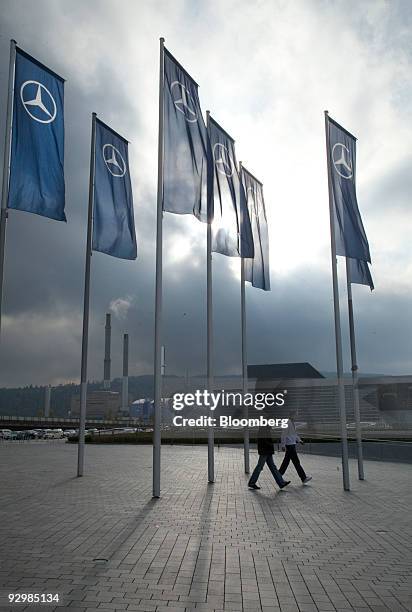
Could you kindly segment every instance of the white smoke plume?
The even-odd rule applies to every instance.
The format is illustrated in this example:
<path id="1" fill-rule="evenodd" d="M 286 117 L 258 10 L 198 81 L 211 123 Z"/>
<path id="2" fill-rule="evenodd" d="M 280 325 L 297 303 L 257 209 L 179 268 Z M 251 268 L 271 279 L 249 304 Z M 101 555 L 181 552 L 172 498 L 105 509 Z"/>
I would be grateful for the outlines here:
<path id="1" fill-rule="evenodd" d="M 119 320 L 123 320 L 126 318 L 129 311 L 135 299 L 131 296 L 126 296 L 117 298 L 110 303 L 109 308 L 110 312 L 114 314 L 115 317 Z"/>

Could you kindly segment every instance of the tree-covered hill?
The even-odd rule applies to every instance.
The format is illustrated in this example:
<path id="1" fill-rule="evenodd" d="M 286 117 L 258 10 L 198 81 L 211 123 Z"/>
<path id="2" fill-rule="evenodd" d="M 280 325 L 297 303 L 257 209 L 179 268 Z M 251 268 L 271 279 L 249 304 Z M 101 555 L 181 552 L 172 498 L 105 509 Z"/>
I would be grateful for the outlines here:
<path id="1" fill-rule="evenodd" d="M 15 416 L 38 416 L 43 414 L 44 409 L 45 391 L 45 387 L 31 385 L 26 387 L 16 388 L 0 388 L 0 415 Z M 70 405 L 72 395 L 79 395 L 80 391 L 80 386 L 72 383 L 58 386 L 52 388 L 51 399 L 51 416 L 59 416 L 63 417 L 67 416 Z M 145 376 L 129 377 L 129 394 L 132 399 L 153 396 L 153 378 L 150 374 Z M 95 391 L 103 388 L 103 381 L 89 382 L 88 391 Z M 114 379 L 111 384 L 111 390 L 121 392 L 121 387 L 122 383 L 121 379 Z"/>

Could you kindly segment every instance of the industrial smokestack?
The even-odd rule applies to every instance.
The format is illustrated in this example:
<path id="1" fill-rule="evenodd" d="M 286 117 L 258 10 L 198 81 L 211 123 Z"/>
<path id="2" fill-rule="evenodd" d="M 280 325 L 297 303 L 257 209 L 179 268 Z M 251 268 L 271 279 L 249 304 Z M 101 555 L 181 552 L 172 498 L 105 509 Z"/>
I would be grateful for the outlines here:
<path id="1" fill-rule="evenodd" d="M 129 350 L 129 343 L 128 334 L 124 334 L 123 339 L 123 368 L 122 391 L 122 411 L 127 411 L 129 407 L 128 388 L 128 372 Z"/>
<path id="2" fill-rule="evenodd" d="M 51 387 L 49 384 L 45 389 L 44 411 L 44 417 L 49 417 L 50 415 L 51 392 Z"/>
<path id="3" fill-rule="evenodd" d="M 105 335 L 105 347 L 104 370 L 104 389 L 109 390 L 111 382 L 111 357 L 110 359 L 111 352 L 111 314 L 107 312 L 106 316 Z"/>

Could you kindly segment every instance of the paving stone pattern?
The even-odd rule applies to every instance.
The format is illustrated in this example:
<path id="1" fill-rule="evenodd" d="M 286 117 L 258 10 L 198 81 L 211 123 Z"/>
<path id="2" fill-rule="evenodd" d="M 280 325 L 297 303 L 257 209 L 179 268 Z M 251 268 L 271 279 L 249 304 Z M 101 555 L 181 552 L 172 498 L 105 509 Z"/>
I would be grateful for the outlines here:
<path id="1" fill-rule="evenodd" d="M 77 447 L 58 441 L 0 443 L 0 610 L 76 610 L 80 612 L 100 612 L 116 610 L 170 612 L 205 611 L 262 612 L 411 611 L 411 469 L 409 465 L 375 462 L 365 462 L 366 482 L 356 480 L 356 462 L 351 462 L 351 492 L 343 493 L 339 458 L 302 455 L 305 469 L 315 477 L 310 485 L 302 486 L 291 465 L 287 474 L 293 481 L 285 491 L 279 491 L 266 467 L 260 475 L 261 491 L 248 491 L 241 448 L 216 448 L 216 483 L 207 485 L 207 447 L 164 446 L 162 450 L 162 498 L 151 500 L 151 469 L 152 449 L 148 446 L 86 446 L 86 476 L 76 479 Z M 52 604 L 8 604 L 7 593 L 58 593 L 61 602 Z M 256 452 L 251 452 L 251 463 L 256 462 Z"/>

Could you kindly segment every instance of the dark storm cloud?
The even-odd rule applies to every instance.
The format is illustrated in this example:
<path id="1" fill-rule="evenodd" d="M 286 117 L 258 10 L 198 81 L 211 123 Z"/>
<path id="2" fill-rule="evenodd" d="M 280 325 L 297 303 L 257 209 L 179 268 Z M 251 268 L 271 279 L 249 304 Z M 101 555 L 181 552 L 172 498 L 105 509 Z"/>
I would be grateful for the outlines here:
<path id="1" fill-rule="evenodd" d="M 185 2 L 157 3 L 123 3 L 120 13 L 115 2 L 8 2 L 0 36 L 0 118 L 4 118 L 9 37 L 15 37 L 23 47 L 65 77 L 67 225 L 12 210 L 8 226 L 4 310 L 5 314 L 0 353 L 0 385 L 55 382 L 79 379 L 90 144 L 90 122 L 92 110 L 131 141 L 130 153 L 139 258 L 136 262 L 119 261 L 99 253 L 93 253 L 89 359 L 90 379 L 102 379 L 105 313 L 118 298 L 131 303 L 125 314 L 112 317 L 112 375 L 121 375 L 122 334 L 130 333 L 130 374 L 152 373 L 153 352 L 157 137 L 157 39 L 161 28 L 174 39 L 201 77 L 211 82 L 210 96 L 219 95 L 235 128 L 236 116 L 231 117 L 229 94 L 239 96 L 246 91 L 254 105 L 241 111 L 256 118 L 254 129 L 263 120 L 265 132 L 274 122 L 271 114 L 254 117 L 257 113 L 282 112 L 282 103 L 289 110 L 290 98 L 283 102 L 276 88 L 286 82 L 279 76 L 273 97 L 266 80 L 258 80 L 261 105 L 237 77 L 236 62 L 227 83 L 209 77 L 215 70 L 209 47 L 199 47 L 196 57 L 192 52 L 190 36 L 199 37 L 204 28 L 200 7 L 194 18 Z M 272 274 L 272 292 L 267 294 L 247 287 L 248 358 L 250 363 L 308 361 L 321 370 L 335 369 L 332 292 L 326 235 L 322 264 L 317 267 L 304 263 L 313 253 L 302 251 L 299 264 L 279 273 L 276 260 Z M 363 288 L 354 290 L 360 369 L 385 373 L 409 373 L 411 368 L 410 345 L 410 292 L 405 280 L 391 287 L 391 275 L 375 255 L 385 243 L 385 202 L 390 201 L 407 213 L 410 165 L 405 158 L 394 160 L 361 202 L 376 225 L 369 230 L 377 249 L 372 254 L 378 281 L 374 295 Z M 165 214 L 164 221 L 164 295 L 163 342 L 166 347 L 166 365 L 168 374 L 204 375 L 206 368 L 206 311 L 205 228 L 194 220 Z M 239 264 L 216 254 L 213 275 L 216 374 L 240 373 L 240 290 L 238 277 L 233 271 Z M 273 141 L 262 139 L 270 154 L 262 156 L 267 172 L 262 176 L 273 206 L 272 245 L 279 244 L 277 207 L 289 208 L 301 193 L 275 193 L 282 177 L 272 167 Z M 216 58 L 222 57 L 227 45 L 226 28 L 242 30 L 242 6 L 248 22 L 256 13 L 242 3 L 231 2 L 233 23 L 226 23 L 222 8 L 218 3 L 204 11 L 216 24 Z M 264 37 L 248 29 L 250 50 L 265 76 L 274 69 L 261 47 Z M 405 269 L 410 265 L 409 247 L 403 242 L 384 258 L 398 258 L 397 265 Z M 345 304 L 341 292 L 346 368 L 349 364 Z M 299 74 L 294 54 L 291 71 L 285 59 L 292 89 Z M 299 249 L 296 225 L 281 229 Z M 244 62 L 250 51 L 239 47 L 233 61 Z M 308 19 L 308 28 L 314 27 L 305 2 L 301 10 Z M 256 17 L 264 28 L 264 2 Z M 250 129 L 240 131 L 239 141 L 248 141 Z M 301 124 L 291 135 L 301 144 Z M 309 105 L 316 89 L 316 82 L 307 92 Z M 146 44 L 146 29 L 150 29 L 150 44 L 142 51 L 141 45 Z M 305 22 L 299 23 L 299 34 L 304 34 Z M 298 182 L 287 179 L 289 191 Z M 268 15 L 273 16 L 273 5 L 267 4 Z M 202 100 L 207 98 L 202 84 Z"/>
<path id="2" fill-rule="evenodd" d="M 130 125 L 138 129 L 138 122 L 113 64 L 108 66 L 101 61 L 97 71 L 98 75 L 86 89 L 73 78 L 66 83 L 65 107 L 66 129 L 65 163 L 67 224 L 54 222 L 34 215 L 11 212 L 8 222 L 4 306 L 4 329 L 0 360 L 1 384 L 7 385 L 30 382 L 78 378 L 81 335 L 81 320 L 83 292 L 90 146 L 91 111 L 96 110 L 103 119 L 130 117 Z M 139 251 L 139 266 L 134 262 L 123 262 L 95 253 L 92 259 L 91 364 L 91 377 L 100 376 L 99 368 L 94 366 L 93 349 L 101 351 L 100 326 L 110 302 L 130 288 L 146 296 L 152 291 L 151 245 L 142 240 Z M 23 27 L 28 25 L 21 13 L 21 7 L 9 5 L 9 27 L 4 27 L 0 40 L 2 58 L 8 55 L 9 37 L 22 38 L 22 44 L 31 52 L 44 60 L 45 50 L 37 33 L 44 30 L 43 20 L 46 3 L 40 3 L 30 17 L 30 33 Z M 147 206 L 148 213 L 144 215 L 137 213 L 138 233 L 144 235 L 152 232 L 154 217 Z M 154 203 L 153 191 L 148 195 L 142 182 L 136 198 L 144 197 L 147 203 Z M 127 121 L 121 120 L 114 124 L 119 131 L 127 129 Z M 2 83 L 6 77 L 7 64 L 2 62 Z M 1 100 L 0 115 L 4 117 L 5 95 Z M 59 69 L 50 57 L 49 63 L 55 70 Z M 62 68 L 61 73 L 67 78 L 67 72 Z M 26 34 L 18 36 L 20 28 Z M 140 274 L 143 265 L 146 273 Z M 52 15 L 55 10 L 49 5 Z"/>

